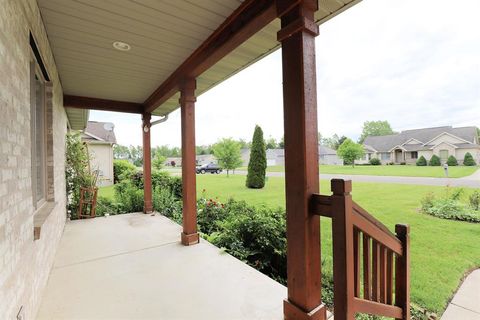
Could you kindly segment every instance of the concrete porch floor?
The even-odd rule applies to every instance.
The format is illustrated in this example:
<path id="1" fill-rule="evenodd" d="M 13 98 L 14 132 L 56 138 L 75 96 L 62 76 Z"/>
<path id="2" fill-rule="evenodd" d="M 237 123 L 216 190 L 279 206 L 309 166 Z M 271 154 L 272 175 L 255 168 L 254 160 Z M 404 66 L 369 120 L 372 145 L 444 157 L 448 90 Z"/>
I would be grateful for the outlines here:
<path id="1" fill-rule="evenodd" d="M 43 297 L 37 319 L 250 319 L 283 319 L 283 300 L 286 296 L 286 288 L 202 239 L 200 244 L 189 247 L 182 246 L 179 242 L 181 227 L 163 216 L 133 213 L 89 220 L 74 221 L 67 223 Z"/>

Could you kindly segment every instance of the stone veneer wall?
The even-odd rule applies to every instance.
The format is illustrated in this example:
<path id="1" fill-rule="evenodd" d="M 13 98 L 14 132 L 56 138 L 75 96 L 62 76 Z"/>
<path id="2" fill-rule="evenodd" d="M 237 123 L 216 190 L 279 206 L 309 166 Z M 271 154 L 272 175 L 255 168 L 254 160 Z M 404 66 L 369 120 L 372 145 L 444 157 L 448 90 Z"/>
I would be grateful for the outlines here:
<path id="1" fill-rule="evenodd" d="M 67 129 L 67 118 L 63 106 L 61 85 L 36 0 L 0 0 L 0 163 L 0 319 L 14 319 L 22 306 L 24 319 L 34 319 L 36 315 L 66 220 L 65 203 L 65 136 Z M 29 34 L 30 30 L 34 36 L 51 79 L 51 88 L 47 88 L 47 99 L 51 98 L 51 113 L 46 116 L 51 125 L 49 132 L 51 149 L 47 151 L 47 159 L 49 180 L 48 197 L 54 197 L 55 206 L 43 225 L 39 240 L 34 240 L 34 208 L 32 203 L 31 174 L 30 101 L 30 90 L 29 65 L 30 57 Z"/>

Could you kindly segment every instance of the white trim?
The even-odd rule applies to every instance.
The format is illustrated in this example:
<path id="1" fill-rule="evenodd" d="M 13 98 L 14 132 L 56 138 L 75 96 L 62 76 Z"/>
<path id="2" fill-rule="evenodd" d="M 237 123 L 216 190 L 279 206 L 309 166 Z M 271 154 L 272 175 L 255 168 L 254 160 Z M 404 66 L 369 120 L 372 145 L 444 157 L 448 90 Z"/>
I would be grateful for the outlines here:
<path id="1" fill-rule="evenodd" d="M 394 147 L 387 152 L 392 152 L 396 149 L 400 149 L 406 152 L 409 150 L 407 150 L 400 145 L 398 145 Z"/>
<path id="2" fill-rule="evenodd" d="M 424 144 L 425 146 L 429 144 L 431 142 L 435 140 L 443 135 L 448 135 L 452 137 L 460 140 L 470 144 L 474 144 L 470 141 L 468 141 L 452 134 L 447 132 L 443 132 Z"/>
<path id="3" fill-rule="evenodd" d="M 443 145 L 441 144 L 446 144 L 456 149 L 459 148 L 453 144 L 452 144 L 448 142 L 442 142 L 438 144 L 433 146 L 433 147 L 429 149 L 432 150 L 438 146 Z"/>
<path id="4" fill-rule="evenodd" d="M 402 146 L 406 145 L 407 143 L 413 140 L 419 142 L 417 143 L 422 144 L 424 143 L 414 138 L 411 138 L 409 139 L 402 144 Z"/>
<path id="5" fill-rule="evenodd" d="M 107 141 L 99 137 L 85 131 L 83 131 L 84 134 L 89 136 L 100 141 L 102 141 L 107 142 Z"/>

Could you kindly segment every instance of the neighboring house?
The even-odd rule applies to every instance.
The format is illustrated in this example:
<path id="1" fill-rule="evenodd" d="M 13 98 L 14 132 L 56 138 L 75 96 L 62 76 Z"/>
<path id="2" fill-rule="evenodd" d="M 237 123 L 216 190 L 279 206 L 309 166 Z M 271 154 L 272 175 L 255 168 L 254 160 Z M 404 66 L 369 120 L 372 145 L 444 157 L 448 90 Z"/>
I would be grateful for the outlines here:
<path id="1" fill-rule="evenodd" d="M 277 165 L 284 166 L 285 164 L 285 154 L 284 149 L 267 149 L 266 152 L 267 166 L 273 166 Z"/>
<path id="2" fill-rule="evenodd" d="M 114 181 L 113 168 L 113 145 L 116 144 L 116 139 L 114 131 L 114 124 L 109 122 L 104 122 L 88 121 L 86 129 L 82 132 L 82 140 L 87 144 L 91 159 L 91 170 L 98 170 L 99 175 L 98 178 L 97 186 L 106 186 L 113 185 Z"/>
<path id="3" fill-rule="evenodd" d="M 454 128 L 450 126 L 440 127 L 406 130 L 397 134 L 382 136 L 369 136 L 364 140 L 365 155 L 363 159 L 355 162 L 360 164 L 367 163 L 372 158 L 379 158 L 383 164 L 389 163 L 402 164 L 400 163 L 414 164 L 420 156 L 424 156 L 428 161 L 434 154 L 440 157 L 442 163 L 446 162 L 449 156 L 453 155 L 458 160 L 459 164 L 463 164 L 464 157 L 467 152 L 471 153 L 477 164 L 480 160 L 480 145 L 476 127 L 462 127 Z"/>
<path id="4" fill-rule="evenodd" d="M 196 164 L 198 165 L 202 165 L 212 163 L 216 163 L 217 161 L 217 160 L 213 154 L 207 154 L 203 155 L 196 155 Z"/>
<path id="5" fill-rule="evenodd" d="M 320 145 L 319 146 L 319 164 L 324 165 L 343 165 L 343 161 L 342 159 L 338 157 L 336 150 L 330 148 L 326 146 Z"/>
<path id="6" fill-rule="evenodd" d="M 337 155 L 336 151 L 328 147 L 320 145 L 318 150 L 319 154 L 319 164 L 342 165 L 343 161 Z M 273 166 L 277 165 L 284 166 L 285 164 L 285 153 L 284 149 L 267 149 L 266 152 L 267 166 Z M 250 158 L 250 149 L 242 149 L 241 152 L 242 156 L 243 166 L 247 166 Z"/>

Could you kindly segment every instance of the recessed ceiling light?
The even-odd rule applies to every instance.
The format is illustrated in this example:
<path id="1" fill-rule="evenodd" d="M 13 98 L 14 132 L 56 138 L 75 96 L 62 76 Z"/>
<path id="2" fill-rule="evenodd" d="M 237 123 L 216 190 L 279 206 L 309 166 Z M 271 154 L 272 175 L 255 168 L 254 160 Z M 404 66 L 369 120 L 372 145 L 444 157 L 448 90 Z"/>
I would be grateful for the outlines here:
<path id="1" fill-rule="evenodd" d="M 113 47 L 118 50 L 123 51 L 128 51 L 132 48 L 131 47 L 129 44 L 119 41 L 117 41 L 113 43 Z"/>

